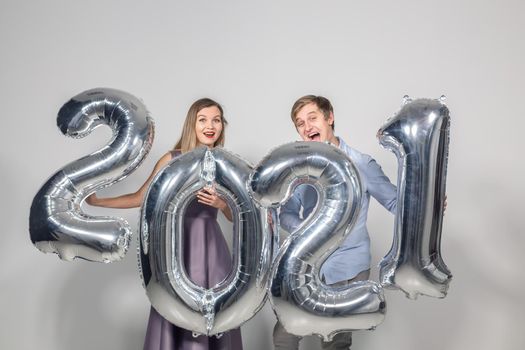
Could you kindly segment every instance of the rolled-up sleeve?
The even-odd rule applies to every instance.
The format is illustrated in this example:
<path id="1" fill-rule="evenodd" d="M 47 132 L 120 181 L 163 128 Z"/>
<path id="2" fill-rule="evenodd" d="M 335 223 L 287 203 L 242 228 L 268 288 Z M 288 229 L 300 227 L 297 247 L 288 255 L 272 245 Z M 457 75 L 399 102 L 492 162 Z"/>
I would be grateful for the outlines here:
<path id="1" fill-rule="evenodd" d="M 365 168 L 360 169 L 366 173 L 361 176 L 367 180 L 367 189 L 370 195 L 376 199 L 381 205 L 391 212 L 394 213 L 396 209 L 397 201 L 397 188 L 392 184 L 379 165 L 373 158 L 369 157 Z"/>

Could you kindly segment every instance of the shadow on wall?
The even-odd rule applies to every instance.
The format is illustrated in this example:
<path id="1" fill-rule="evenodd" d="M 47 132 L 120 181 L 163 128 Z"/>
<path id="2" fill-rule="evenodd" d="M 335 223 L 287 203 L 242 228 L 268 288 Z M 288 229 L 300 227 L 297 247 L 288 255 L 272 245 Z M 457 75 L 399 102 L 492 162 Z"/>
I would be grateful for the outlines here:
<path id="1" fill-rule="evenodd" d="M 522 264 L 514 264 L 525 243 L 525 238 L 518 233 L 523 230 L 519 220 L 519 209 L 512 203 L 518 203 L 518 198 L 513 198 L 511 193 L 501 182 L 481 183 L 472 180 L 469 185 L 449 195 L 449 205 L 444 224 L 444 237 L 442 248 L 445 262 L 451 269 L 453 276 L 448 294 L 444 300 L 421 296 L 415 301 L 406 299 L 401 291 L 387 291 L 385 295 L 387 299 L 388 310 L 385 321 L 374 333 L 358 332 L 354 338 L 355 347 L 367 349 L 387 347 L 410 349 L 460 349 L 467 347 L 481 349 L 504 348 L 521 348 L 525 342 L 524 336 L 519 347 L 515 342 L 516 334 L 520 334 L 520 314 L 515 307 L 521 304 L 522 289 L 519 280 Z M 514 337 L 505 336 L 514 333 Z"/>
<path id="2" fill-rule="evenodd" d="M 49 317 L 46 326 L 48 336 L 52 337 L 57 349 L 62 350 L 74 349 L 78 350 L 105 349 L 109 347 L 117 349 L 142 349 L 149 310 L 149 302 L 141 285 L 141 281 L 137 271 L 134 249 L 131 246 L 124 261 L 105 264 L 83 261 L 75 261 L 71 263 L 59 261 L 66 266 L 61 268 L 65 273 L 55 279 L 54 283 L 49 283 L 49 288 L 41 294 L 41 304 L 43 309 Z"/>

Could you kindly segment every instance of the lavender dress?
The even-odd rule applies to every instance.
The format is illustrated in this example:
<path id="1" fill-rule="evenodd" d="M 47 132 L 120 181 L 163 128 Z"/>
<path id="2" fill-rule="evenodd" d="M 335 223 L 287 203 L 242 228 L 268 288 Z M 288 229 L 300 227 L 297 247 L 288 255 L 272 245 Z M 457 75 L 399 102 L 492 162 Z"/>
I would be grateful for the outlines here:
<path id="1" fill-rule="evenodd" d="M 217 209 L 200 203 L 196 199 L 189 204 L 185 214 L 184 227 L 184 257 L 185 267 L 189 277 L 195 284 L 208 288 L 222 281 L 228 274 L 232 267 L 232 262 L 228 247 L 217 221 Z M 242 343 L 240 329 L 236 329 L 223 334 L 221 338 L 201 336 L 194 338 L 192 332 L 175 326 L 161 316 L 155 309 L 151 308 L 143 350 L 242 350 Z"/>

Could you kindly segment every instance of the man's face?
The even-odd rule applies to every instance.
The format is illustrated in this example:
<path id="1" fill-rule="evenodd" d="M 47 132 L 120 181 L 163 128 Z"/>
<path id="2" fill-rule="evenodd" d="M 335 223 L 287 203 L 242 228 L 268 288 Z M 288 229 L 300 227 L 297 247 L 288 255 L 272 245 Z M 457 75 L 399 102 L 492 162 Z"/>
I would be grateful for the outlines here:
<path id="1" fill-rule="evenodd" d="M 321 112 L 316 104 L 312 102 L 302 107 L 297 113 L 295 117 L 295 122 L 296 130 L 304 141 L 316 141 L 323 142 L 328 141 L 332 142 L 335 137 L 331 126 L 333 123 L 334 117 L 332 112 L 328 118 L 325 118 L 324 114 Z"/>

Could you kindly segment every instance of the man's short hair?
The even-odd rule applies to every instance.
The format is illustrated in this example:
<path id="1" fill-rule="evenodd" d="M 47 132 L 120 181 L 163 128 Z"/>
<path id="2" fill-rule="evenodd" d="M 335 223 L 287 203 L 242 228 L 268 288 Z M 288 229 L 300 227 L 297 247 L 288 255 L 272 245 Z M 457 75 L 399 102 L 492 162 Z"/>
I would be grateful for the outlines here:
<path id="1" fill-rule="evenodd" d="M 297 100 L 294 104 L 291 111 L 291 118 L 295 126 L 295 118 L 300 109 L 302 109 L 306 104 L 314 103 L 324 115 L 325 119 L 329 119 L 330 113 L 333 113 L 333 107 L 330 101 L 326 98 L 322 96 L 309 95 L 305 95 Z M 335 122 L 331 125 L 333 131 L 335 127 Z"/>

